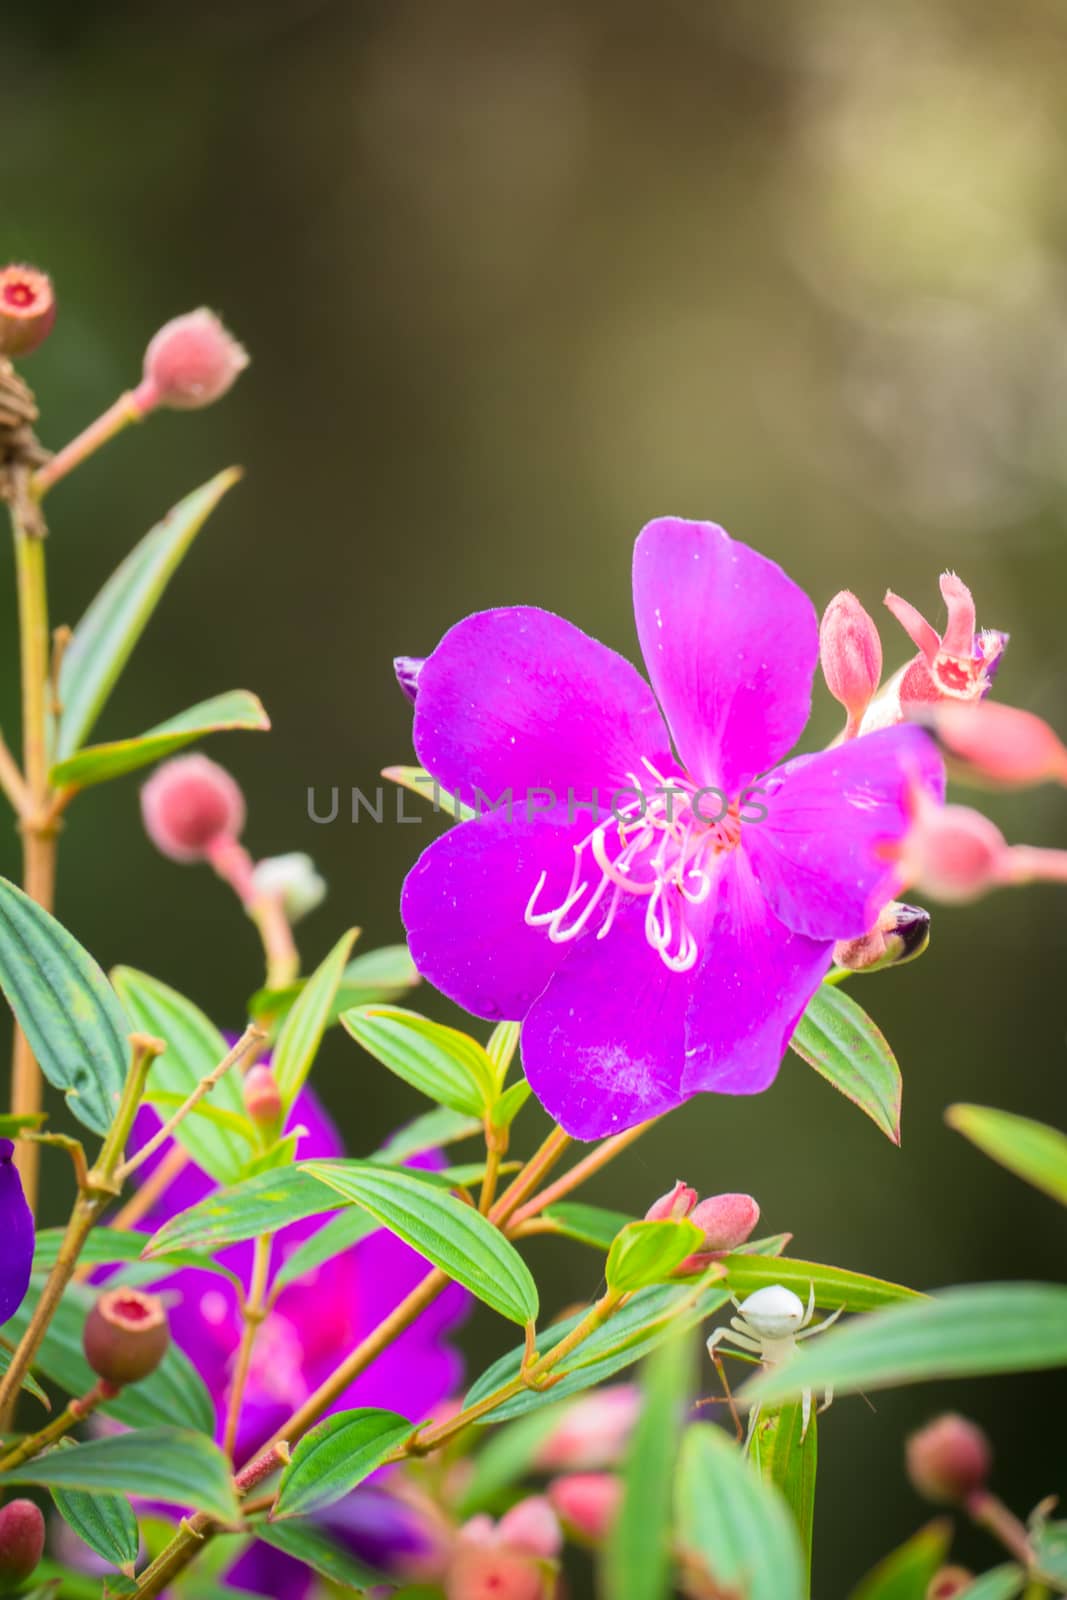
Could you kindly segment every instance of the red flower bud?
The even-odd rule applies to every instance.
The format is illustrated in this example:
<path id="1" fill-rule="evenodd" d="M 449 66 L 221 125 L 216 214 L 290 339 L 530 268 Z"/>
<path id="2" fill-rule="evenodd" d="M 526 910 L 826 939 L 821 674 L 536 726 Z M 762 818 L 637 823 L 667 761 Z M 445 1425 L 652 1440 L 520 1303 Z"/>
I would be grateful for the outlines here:
<path id="1" fill-rule="evenodd" d="M 607 1535 L 621 1503 L 623 1491 L 622 1479 L 607 1473 L 570 1474 L 557 1479 L 548 1486 L 548 1498 L 569 1533 L 593 1545 L 601 1543 Z"/>
<path id="2" fill-rule="evenodd" d="M 562 1547 L 562 1538 L 558 1520 L 548 1500 L 542 1496 L 530 1496 L 517 1504 L 502 1517 L 497 1525 L 496 1534 L 498 1541 L 509 1549 L 548 1559 L 558 1556 Z"/>
<path id="3" fill-rule="evenodd" d="M 1011 856 L 1003 836 L 993 822 L 972 808 L 955 805 L 941 805 L 920 803 L 916 820 L 907 837 L 904 859 L 908 879 L 933 898 L 948 902 L 963 902 L 978 897 L 1008 878 Z"/>
<path id="4" fill-rule="evenodd" d="M 446 1600 L 550 1600 L 557 1592 L 557 1575 L 551 1564 L 509 1550 L 483 1546 L 461 1544 L 453 1556 L 443 1582 L 443 1590 Z"/>
<path id="5" fill-rule="evenodd" d="M 208 859 L 213 847 L 237 839 L 245 823 L 245 802 L 239 786 L 225 770 L 201 754 L 191 754 L 162 763 L 141 790 L 142 815 L 147 834 L 159 850 L 173 860 L 185 863 Z"/>
<path id="6" fill-rule="evenodd" d="M 244 1078 L 243 1091 L 245 1106 L 251 1120 L 261 1126 L 270 1127 L 278 1123 L 281 1117 L 283 1107 L 279 1086 L 271 1068 L 265 1064 L 257 1064 L 250 1069 Z"/>
<path id="7" fill-rule="evenodd" d="M 209 405 L 222 397 L 249 363 L 248 353 L 228 332 L 215 314 L 204 307 L 167 322 L 153 337 L 146 350 L 142 382 L 133 393 L 134 404 L 143 416 L 159 405 L 180 409 L 191 409 Z"/>
<path id="8" fill-rule="evenodd" d="M 690 1214 L 689 1220 L 701 1227 L 704 1233 L 704 1250 L 711 1252 L 728 1252 L 735 1249 L 749 1238 L 760 1218 L 760 1208 L 754 1198 L 746 1194 L 725 1193 L 702 1200 Z"/>
<path id="9" fill-rule="evenodd" d="M 932 1579 L 926 1591 L 925 1600 L 955 1600 L 959 1596 L 964 1596 L 975 1580 L 973 1573 L 959 1566 L 947 1566 L 940 1569 Z"/>
<path id="10" fill-rule="evenodd" d="M 56 305 L 51 281 L 47 275 L 27 266 L 11 265 L 0 270 L 0 357 L 17 358 L 30 354 L 42 343 L 51 330 L 55 319 Z"/>
<path id="11" fill-rule="evenodd" d="M 908 1438 L 906 1449 L 907 1472 L 912 1485 L 921 1496 L 935 1503 L 960 1504 L 976 1491 L 984 1487 L 991 1471 L 992 1455 L 988 1438 L 978 1426 L 959 1414 L 945 1413 Z"/>
<path id="12" fill-rule="evenodd" d="M 142 1380 L 157 1368 L 169 1344 L 169 1331 L 162 1300 L 134 1289 L 103 1290 L 87 1317 L 83 1332 L 83 1350 L 90 1367 L 101 1379 L 117 1388 Z"/>
<path id="13" fill-rule="evenodd" d="M 536 1463 L 542 1470 L 591 1469 L 615 1464 L 624 1452 L 641 1410 L 641 1392 L 635 1384 L 622 1383 L 604 1387 L 580 1398 L 567 1408 L 558 1424 L 537 1452 Z"/>
<path id="14" fill-rule="evenodd" d="M 697 1191 L 677 1180 L 673 1188 L 654 1202 L 645 1213 L 645 1220 L 653 1221 L 680 1220 L 688 1217 L 696 1204 L 698 1198 Z"/>
<path id="15" fill-rule="evenodd" d="M 859 724 L 878 687 L 882 669 L 882 649 L 879 633 L 873 620 L 855 596 L 848 591 L 841 591 L 827 606 L 820 627 L 820 660 L 825 680 L 831 693 L 848 713 L 848 734 L 858 733 Z"/>
<path id="16" fill-rule="evenodd" d="M 16 1587 L 32 1574 L 42 1558 L 45 1540 L 45 1521 L 40 1508 L 29 1499 L 15 1499 L 0 1509 L 0 1587 L 6 1589 Z"/>
<path id="17" fill-rule="evenodd" d="M 1024 787 L 1051 780 L 1067 783 L 1067 749 L 1050 726 L 1039 717 L 1027 711 L 991 701 L 979 702 L 943 701 L 922 709 L 915 719 L 927 726 L 959 777 L 1007 787 Z"/>

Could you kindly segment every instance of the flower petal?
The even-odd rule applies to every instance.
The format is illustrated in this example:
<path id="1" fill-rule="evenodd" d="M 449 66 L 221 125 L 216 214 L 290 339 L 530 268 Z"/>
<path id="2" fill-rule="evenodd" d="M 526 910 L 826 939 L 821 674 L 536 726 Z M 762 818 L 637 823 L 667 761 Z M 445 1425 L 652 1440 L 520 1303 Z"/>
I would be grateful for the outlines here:
<path id="1" fill-rule="evenodd" d="M 585 799 L 597 785 L 607 789 L 601 803 L 609 805 L 611 788 L 626 785 L 628 773 L 639 769 L 641 756 L 664 756 L 670 743 L 651 688 L 629 662 L 564 619 L 536 608 L 516 607 L 478 613 L 453 626 L 420 670 L 414 722 L 414 744 L 421 763 L 446 789 L 473 805 L 475 787 L 495 798 L 510 786 L 516 793 L 547 787 L 564 803 L 570 789 Z"/>
<path id="2" fill-rule="evenodd" d="M 605 941 L 587 935 L 577 944 L 528 1015 L 522 1030 L 522 1055 L 527 1077 L 538 1100 L 572 1137 L 587 1141 L 618 1132 L 673 1108 L 684 1098 L 678 1087 L 684 1059 L 684 1019 L 694 976 L 670 971 L 644 937 L 645 904 L 621 908 Z"/>
<path id="3" fill-rule="evenodd" d="M 1 1139 L 0 1144 L 0 1236 L 4 1240 L 0 1259 L 0 1324 L 6 1322 L 20 1306 L 28 1288 L 35 1242 L 33 1217 L 24 1195 L 20 1177 L 13 1160 L 14 1146 L 11 1140 Z"/>
<path id="4" fill-rule="evenodd" d="M 665 518 L 646 525 L 635 545 L 633 576 L 636 623 L 646 665 L 669 724 L 682 765 L 702 783 L 722 787 L 730 796 L 789 752 L 806 724 L 818 647 L 818 622 L 811 601 L 776 564 L 731 538 L 718 525 Z"/>
<path id="5" fill-rule="evenodd" d="M 759 1093 L 773 1081 L 800 1016 L 831 965 L 833 943 L 813 940 L 789 931 L 771 912 L 742 848 L 726 858 L 717 888 L 717 899 L 686 1020 L 686 1063 L 681 1087 L 686 1097 L 700 1091 L 739 1094 Z"/>
<path id="6" fill-rule="evenodd" d="M 552 942 L 545 928 L 527 926 L 523 916 L 543 870 L 548 876 L 540 902 L 547 906 L 559 904 L 567 894 L 574 866 L 573 846 L 591 830 L 595 819 L 577 810 L 569 822 L 566 805 L 531 818 L 518 800 L 510 813 L 504 807 L 454 827 L 427 847 L 405 881 L 400 909 L 414 962 L 425 979 L 470 1013 L 492 1019 L 522 1019 L 572 947 Z"/>
<path id="7" fill-rule="evenodd" d="M 917 782 L 940 800 L 943 793 L 943 768 L 931 739 L 917 727 L 899 726 L 862 736 L 835 748 L 788 763 L 770 776 L 763 787 L 767 817 L 744 828 L 744 845 L 761 888 L 777 916 L 793 931 L 818 939 L 853 939 L 870 931 L 882 907 L 903 888 L 898 852 L 911 822 L 907 796 Z"/>

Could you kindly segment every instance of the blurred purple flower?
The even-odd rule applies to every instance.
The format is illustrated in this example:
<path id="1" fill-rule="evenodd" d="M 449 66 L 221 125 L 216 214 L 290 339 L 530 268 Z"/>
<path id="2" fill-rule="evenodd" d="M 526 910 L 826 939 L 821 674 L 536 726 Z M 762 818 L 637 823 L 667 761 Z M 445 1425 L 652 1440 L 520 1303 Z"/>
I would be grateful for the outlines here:
<path id="1" fill-rule="evenodd" d="M 908 796 L 914 782 L 940 793 L 941 765 L 927 736 L 915 728 L 893 728 L 778 766 L 806 726 L 818 648 L 818 626 L 812 603 L 778 566 L 712 525 L 666 518 L 648 525 L 636 542 L 633 576 L 637 630 L 655 693 L 627 661 L 551 612 L 519 607 L 479 613 L 454 626 L 420 669 L 413 738 L 421 765 L 447 790 L 486 812 L 452 829 L 425 851 L 405 882 L 402 911 L 413 955 L 422 974 L 467 1010 L 481 1017 L 523 1019 L 522 1057 L 534 1093 L 571 1136 L 591 1140 L 664 1112 L 699 1092 L 756 1093 L 771 1083 L 799 1017 L 831 964 L 834 941 L 865 934 L 900 885 L 897 855 L 909 823 Z"/>
<path id="2" fill-rule="evenodd" d="M 0 1256 L 0 1324 L 6 1322 L 20 1306 L 28 1288 L 35 1242 L 33 1217 L 24 1195 L 20 1178 L 14 1163 L 14 1144 L 9 1139 L 0 1139 L 0 1236 L 4 1243 Z"/>

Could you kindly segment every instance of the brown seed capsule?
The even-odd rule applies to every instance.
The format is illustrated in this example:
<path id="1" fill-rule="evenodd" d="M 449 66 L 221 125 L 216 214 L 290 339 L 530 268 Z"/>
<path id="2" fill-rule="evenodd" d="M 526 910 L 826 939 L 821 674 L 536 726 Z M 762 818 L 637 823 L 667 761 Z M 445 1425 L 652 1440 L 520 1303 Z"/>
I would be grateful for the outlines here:
<path id="1" fill-rule="evenodd" d="M 83 1349 L 89 1365 L 98 1376 L 116 1387 L 138 1382 L 154 1371 L 161 1361 L 169 1343 L 169 1330 L 162 1301 L 157 1297 L 132 1289 L 104 1290 L 87 1317 L 83 1333 Z"/>
<path id="2" fill-rule="evenodd" d="M 40 1508 L 29 1499 L 15 1499 L 0 1509 L 0 1588 L 7 1589 L 17 1586 L 32 1574 L 42 1557 L 45 1540 L 45 1522 Z"/>
<path id="3" fill-rule="evenodd" d="M 10 265 L 0 269 L 0 357 L 18 358 L 32 353 L 48 335 L 55 321 L 56 305 L 52 284 L 47 275 L 28 266 Z"/>

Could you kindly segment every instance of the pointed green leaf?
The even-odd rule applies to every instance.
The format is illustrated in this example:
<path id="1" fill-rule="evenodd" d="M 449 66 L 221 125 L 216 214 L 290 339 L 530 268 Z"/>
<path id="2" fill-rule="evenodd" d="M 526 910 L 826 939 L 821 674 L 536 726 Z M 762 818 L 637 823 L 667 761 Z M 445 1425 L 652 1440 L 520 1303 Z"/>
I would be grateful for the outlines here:
<path id="1" fill-rule="evenodd" d="M 304 1084 L 319 1048 L 342 975 L 358 930 L 352 929 L 344 934 L 309 980 L 290 1010 L 277 1038 L 272 1059 L 273 1070 L 286 1110 L 290 1107 Z"/>
<path id="2" fill-rule="evenodd" d="M 309 1163 L 297 1163 L 250 1177 L 233 1186 L 218 1191 L 174 1217 L 156 1232 L 144 1252 L 146 1259 L 170 1258 L 174 1252 L 189 1249 L 213 1253 L 227 1245 L 275 1232 L 293 1222 L 336 1209 L 344 1203 L 337 1194 L 310 1171 Z"/>
<path id="3" fill-rule="evenodd" d="M 344 1011 L 363 1005 L 384 1004 L 400 998 L 421 981 L 406 945 L 397 944 L 362 953 L 348 963 L 330 1011 L 328 1026 L 334 1026 Z M 249 1001 L 249 1015 L 254 1019 L 265 1014 L 280 1023 L 308 982 L 303 979 L 284 987 L 258 990 Z"/>
<path id="4" fill-rule="evenodd" d="M 676 1481 L 677 1537 L 683 1569 L 711 1589 L 744 1594 L 746 1600 L 803 1600 L 805 1590 L 803 1561 L 798 1536 L 788 1509 L 775 1488 L 763 1482 L 725 1431 L 703 1422 L 690 1427 L 683 1438 Z"/>
<path id="5" fill-rule="evenodd" d="M 385 1581 L 382 1574 L 364 1565 L 311 1521 L 289 1520 L 274 1522 L 256 1520 L 249 1524 L 257 1538 L 290 1556 L 341 1587 L 361 1593 L 368 1589 L 379 1588 Z"/>
<path id="6" fill-rule="evenodd" d="M 900 1144 L 901 1080 L 899 1066 L 883 1034 L 863 1009 L 844 990 L 823 985 L 812 997 L 792 1037 L 791 1048 L 828 1081 L 869 1116 L 894 1144 Z"/>
<path id="7" fill-rule="evenodd" d="M 608 1288 L 618 1293 L 628 1293 L 665 1280 L 684 1259 L 698 1250 L 703 1241 L 703 1232 L 697 1225 L 684 1219 L 668 1219 L 659 1221 L 642 1220 L 628 1223 L 613 1241 L 608 1253 L 605 1275 Z"/>
<path id="8" fill-rule="evenodd" d="M 1004 1111 L 970 1104 L 955 1104 L 946 1111 L 946 1121 L 992 1159 L 1062 1204 L 1067 1206 L 1067 1134 L 1034 1120 Z"/>
<path id="9" fill-rule="evenodd" d="M 284 1259 L 276 1275 L 274 1282 L 276 1291 L 316 1270 L 327 1261 L 350 1249 L 379 1228 L 377 1221 L 366 1213 L 350 1205 L 326 1222 Z"/>
<path id="10" fill-rule="evenodd" d="M 184 1101 L 202 1078 L 209 1074 L 228 1053 L 228 1041 L 193 1002 L 162 982 L 132 968 L 121 966 L 111 972 L 113 984 L 135 1028 L 166 1040 L 168 1050 L 152 1064 L 149 1080 L 150 1100 L 156 1090 L 177 1095 Z M 238 1118 L 240 1127 L 191 1116 L 178 1125 L 174 1136 L 198 1165 L 220 1184 L 232 1183 L 257 1146 L 255 1134 L 246 1117 L 239 1071 L 230 1071 L 219 1080 L 212 1091 L 210 1104 Z"/>
<path id="11" fill-rule="evenodd" d="M 388 1229 L 502 1315 L 522 1325 L 536 1318 L 539 1302 L 534 1281 L 519 1253 L 485 1217 L 447 1192 L 432 1186 L 409 1171 L 358 1161 L 312 1161 L 304 1164 L 307 1171 L 331 1186 L 347 1200 L 365 1209 Z"/>
<path id="12" fill-rule="evenodd" d="M 59 697 L 63 707 L 56 743 L 56 757 L 61 761 L 73 754 L 85 740 L 146 626 L 169 581 L 209 514 L 241 474 L 232 468 L 222 472 L 182 500 L 142 540 L 111 575 L 78 624 L 63 658 L 59 680 Z"/>
<path id="13" fill-rule="evenodd" d="M 144 1248 L 153 1235 L 146 1232 L 99 1226 L 91 1232 L 82 1247 L 79 1256 L 79 1266 L 111 1265 L 139 1261 Z M 66 1231 L 63 1227 L 38 1230 L 32 1268 L 35 1275 L 46 1275 L 55 1264 Z M 222 1276 L 235 1283 L 240 1281 L 236 1274 L 207 1255 L 190 1251 L 168 1259 L 167 1271 L 188 1267 Z"/>
<path id="14" fill-rule="evenodd" d="M 131 1027 L 108 981 L 95 961 L 58 921 L 7 880 L 0 878 L 0 984 L 46 1079 L 64 1093 L 72 1114 L 83 1124 L 102 1136 L 111 1124 L 125 1080 L 130 1054 L 128 1039 Z"/>
<path id="15" fill-rule="evenodd" d="M 541 1220 L 552 1225 L 550 1231 L 602 1250 L 608 1250 L 621 1230 L 635 1220 L 630 1215 L 583 1203 L 562 1201 L 547 1208 L 541 1215 Z"/>
<path id="16" fill-rule="evenodd" d="M 74 1489 L 57 1488 L 52 1489 L 52 1497 L 58 1511 L 70 1528 L 102 1560 L 132 1576 L 139 1549 L 139 1533 L 137 1520 L 129 1501 L 123 1496 L 101 1492 L 89 1493 Z"/>
<path id="17" fill-rule="evenodd" d="M 384 1463 L 395 1447 L 411 1436 L 415 1428 L 408 1419 L 393 1411 L 371 1408 L 360 1408 L 331 1415 L 301 1439 L 282 1475 L 272 1517 L 306 1516 L 341 1499 Z"/>
<path id="18" fill-rule="evenodd" d="M 51 1404 L 47 1395 L 30 1372 L 21 1381 L 20 1388 L 24 1391 L 31 1394 L 47 1409 L 51 1409 Z M 11 1363 L 13 1352 L 0 1347 L 0 1376 L 7 1372 Z"/>
<path id="19" fill-rule="evenodd" d="M 962 1600 L 1013 1600 L 1022 1594 L 1027 1585 L 1026 1573 L 1015 1564 L 1005 1563 L 979 1576 L 967 1589 Z"/>
<path id="20" fill-rule="evenodd" d="M 381 775 L 401 787 L 431 802 L 435 810 L 464 821 L 476 815 L 475 810 L 443 789 L 424 768 L 413 766 L 392 766 L 383 769 Z"/>
<path id="21" fill-rule="evenodd" d="M 923 1296 L 911 1289 L 888 1281 L 834 1267 L 779 1256 L 772 1258 L 746 1252 L 737 1252 L 725 1257 L 722 1263 L 731 1291 L 741 1298 L 762 1287 L 779 1284 L 798 1294 L 805 1303 L 814 1285 L 816 1306 L 831 1310 L 841 1307 L 850 1312 L 869 1311 L 904 1300 L 923 1300 Z"/>
<path id="22" fill-rule="evenodd" d="M 813 1411 L 804 1430 L 802 1402 L 795 1402 L 780 1409 L 761 1416 L 753 1437 L 751 1452 L 752 1459 L 766 1481 L 776 1488 L 789 1508 L 800 1538 L 806 1582 L 810 1588 L 818 1446 L 817 1418 Z"/>
<path id="23" fill-rule="evenodd" d="M 421 1115 L 397 1131 L 377 1153 L 373 1159 L 392 1165 L 403 1164 L 411 1156 L 482 1134 L 482 1121 L 443 1107 L 438 1107 Z"/>
<path id="24" fill-rule="evenodd" d="M 173 1427 L 155 1427 L 94 1439 L 60 1451 L 53 1451 L 0 1474 L 0 1484 L 28 1483 L 53 1488 L 132 1494 L 195 1507 L 227 1521 L 235 1519 L 237 1508 L 230 1465 L 220 1449 L 205 1435 Z"/>
<path id="25" fill-rule="evenodd" d="M 497 1086 L 502 1089 L 518 1047 L 521 1026 L 519 1022 L 511 1021 L 497 1023 L 486 1045 L 486 1052 L 495 1070 Z"/>
<path id="26" fill-rule="evenodd" d="M 532 1093 L 529 1083 L 524 1079 L 519 1079 L 502 1092 L 492 1109 L 491 1120 L 493 1127 L 499 1130 L 510 1127 Z"/>
<path id="27" fill-rule="evenodd" d="M 1067 1365 L 1067 1286 L 1021 1282 L 950 1288 L 928 1299 L 888 1307 L 808 1342 L 798 1358 L 761 1376 L 743 1390 L 746 1401 L 777 1404 L 797 1397 L 804 1387 L 850 1393 L 927 1380 L 1044 1369 Z"/>
<path id="28" fill-rule="evenodd" d="M 480 1118 L 496 1098 L 495 1071 L 483 1047 L 470 1036 L 400 1008 L 367 1005 L 347 1012 L 340 1018 L 344 1027 L 366 1050 L 390 1070 L 431 1099 L 461 1113 Z"/>
<path id="29" fill-rule="evenodd" d="M 929 1523 L 904 1544 L 892 1552 L 867 1574 L 852 1592 L 848 1600 L 917 1600 L 925 1596 L 932 1580 L 947 1558 L 953 1535 L 952 1523 L 946 1518 L 939 1518 Z"/>
<path id="30" fill-rule="evenodd" d="M 198 739 L 212 733 L 238 730 L 267 731 L 271 723 L 258 697 L 247 690 L 231 690 L 196 705 L 138 736 L 84 748 L 51 768 L 50 783 L 59 788 L 83 789 L 159 761 Z"/>

